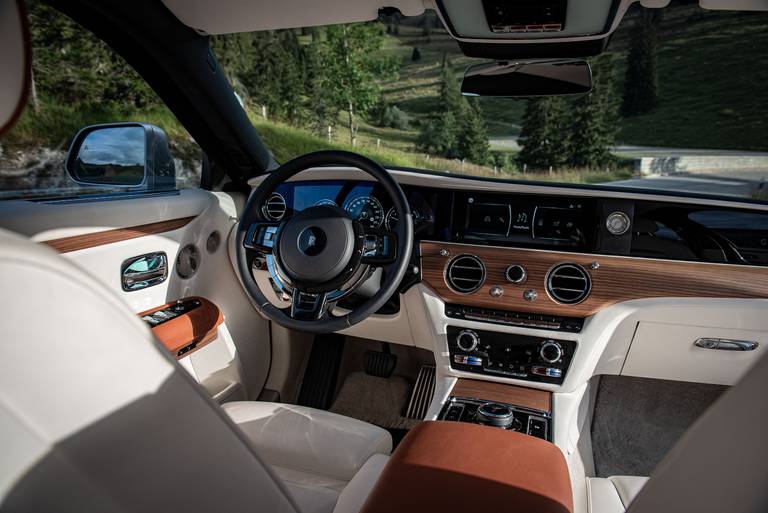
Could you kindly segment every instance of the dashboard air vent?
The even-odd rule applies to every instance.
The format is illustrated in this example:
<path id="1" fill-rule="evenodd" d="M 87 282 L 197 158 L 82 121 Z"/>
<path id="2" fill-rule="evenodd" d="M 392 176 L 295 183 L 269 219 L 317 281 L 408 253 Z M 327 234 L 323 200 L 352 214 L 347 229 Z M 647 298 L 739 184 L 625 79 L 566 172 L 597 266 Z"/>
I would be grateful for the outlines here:
<path id="1" fill-rule="evenodd" d="M 589 275 L 585 269 L 576 264 L 564 263 L 556 266 L 549 272 L 546 283 L 547 290 L 551 297 L 556 301 L 563 304 L 576 304 L 581 302 L 589 295 L 591 288 L 591 280 Z"/>
<path id="2" fill-rule="evenodd" d="M 281 194 L 275 192 L 271 194 L 262 207 L 262 211 L 266 218 L 273 221 L 278 221 L 282 219 L 286 212 L 286 202 L 284 198 Z"/>
<path id="3" fill-rule="evenodd" d="M 486 275 L 485 267 L 483 263 L 479 258 L 472 255 L 459 255 L 450 261 L 446 269 L 446 280 L 450 288 L 459 293 L 472 293 L 479 289 L 485 281 Z"/>

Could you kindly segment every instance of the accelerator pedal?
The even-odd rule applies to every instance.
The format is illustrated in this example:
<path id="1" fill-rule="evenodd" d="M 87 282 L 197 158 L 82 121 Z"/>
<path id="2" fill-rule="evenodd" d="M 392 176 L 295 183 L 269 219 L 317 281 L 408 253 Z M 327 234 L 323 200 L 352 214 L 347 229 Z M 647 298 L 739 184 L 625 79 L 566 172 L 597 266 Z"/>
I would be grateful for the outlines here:
<path id="1" fill-rule="evenodd" d="M 374 351 L 368 350 L 365 354 L 365 372 L 367 375 L 385 378 L 391 377 L 395 369 L 397 362 L 397 356 L 392 354 L 389 343 L 383 343 L 383 351 Z"/>
<path id="2" fill-rule="evenodd" d="M 413 419 L 423 420 L 426 415 L 433 398 L 435 387 L 435 366 L 429 365 L 423 365 L 420 369 L 410 398 L 405 417 Z"/>

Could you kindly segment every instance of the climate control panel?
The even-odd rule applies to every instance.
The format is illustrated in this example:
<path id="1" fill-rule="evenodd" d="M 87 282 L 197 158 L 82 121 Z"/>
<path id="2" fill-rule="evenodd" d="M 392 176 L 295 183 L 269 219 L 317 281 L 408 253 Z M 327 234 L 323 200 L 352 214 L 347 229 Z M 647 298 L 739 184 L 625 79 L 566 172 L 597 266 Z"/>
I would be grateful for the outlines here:
<path id="1" fill-rule="evenodd" d="M 451 367 L 457 370 L 546 383 L 561 384 L 564 379 L 577 345 L 574 341 L 552 339 L 505 333 L 467 329 L 449 326 L 447 330 Z"/>

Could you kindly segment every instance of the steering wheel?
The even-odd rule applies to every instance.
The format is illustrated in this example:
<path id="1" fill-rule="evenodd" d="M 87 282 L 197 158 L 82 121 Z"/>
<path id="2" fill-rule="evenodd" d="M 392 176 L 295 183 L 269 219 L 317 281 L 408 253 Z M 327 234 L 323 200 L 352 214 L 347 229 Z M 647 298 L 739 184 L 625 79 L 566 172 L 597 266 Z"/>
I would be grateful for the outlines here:
<path id="1" fill-rule="evenodd" d="M 307 332 L 324 333 L 339 331 L 360 322 L 380 309 L 396 291 L 407 270 L 412 250 L 413 222 L 409 205 L 403 191 L 387 170 L 368 158 L 351 152 L 330 150 L 312 153 L 295 158 L 268 175 L 250 195 L 238 227 L 236 241 L 238 269 L 244 288 L 257 309 L 272 321 L 288 328 Z M 362 170 L 376 180 L 392 201 L 398 221 L 394 229 L 371 229 L 365 227 L 344 210 L 334 205 L 313 206 L 277 222 L 271 221 L 264 215 L 262 208 L 271 193 L 290 178 L 307 169 L 328 165 L 353 167 Z M 384 277 L 379 290 L 352 311 L 340 316 L 334 315 L 332 310 L 337 301 L 351 293 L 365 281 L 376 268 L 382 268 Z M 252 274 L 254 259 L 261 255 L 265 256 L 271 277 L 276 286 L 291 297 L 290 308 L 280 308 L 268 300 Z"/>

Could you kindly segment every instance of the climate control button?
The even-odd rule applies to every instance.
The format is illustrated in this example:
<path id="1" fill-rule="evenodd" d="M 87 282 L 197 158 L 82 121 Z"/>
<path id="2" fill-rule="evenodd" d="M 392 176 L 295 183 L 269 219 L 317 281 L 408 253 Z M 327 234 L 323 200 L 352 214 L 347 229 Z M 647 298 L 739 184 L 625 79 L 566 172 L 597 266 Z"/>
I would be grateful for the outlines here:
<path id="1" fill-rule="evenodd" d="M 457 336 L 456 341 L 458 348 L 466 352 L 470 352 L 476 349 L 478 345 L 480 340 L 478 335 L 475 331 L 471 330 L 462 330 Z"/>
<path id="2" fill-rule="evenodd" d="M 558 343 L 552 340 L 549 340 L 542 343 L 539 350 L 539 356 L 542 361 L 549 363 L 553 363 L 558 362 L 562 358 L 563 354 L 563 350 L 562 346 Z"/>

